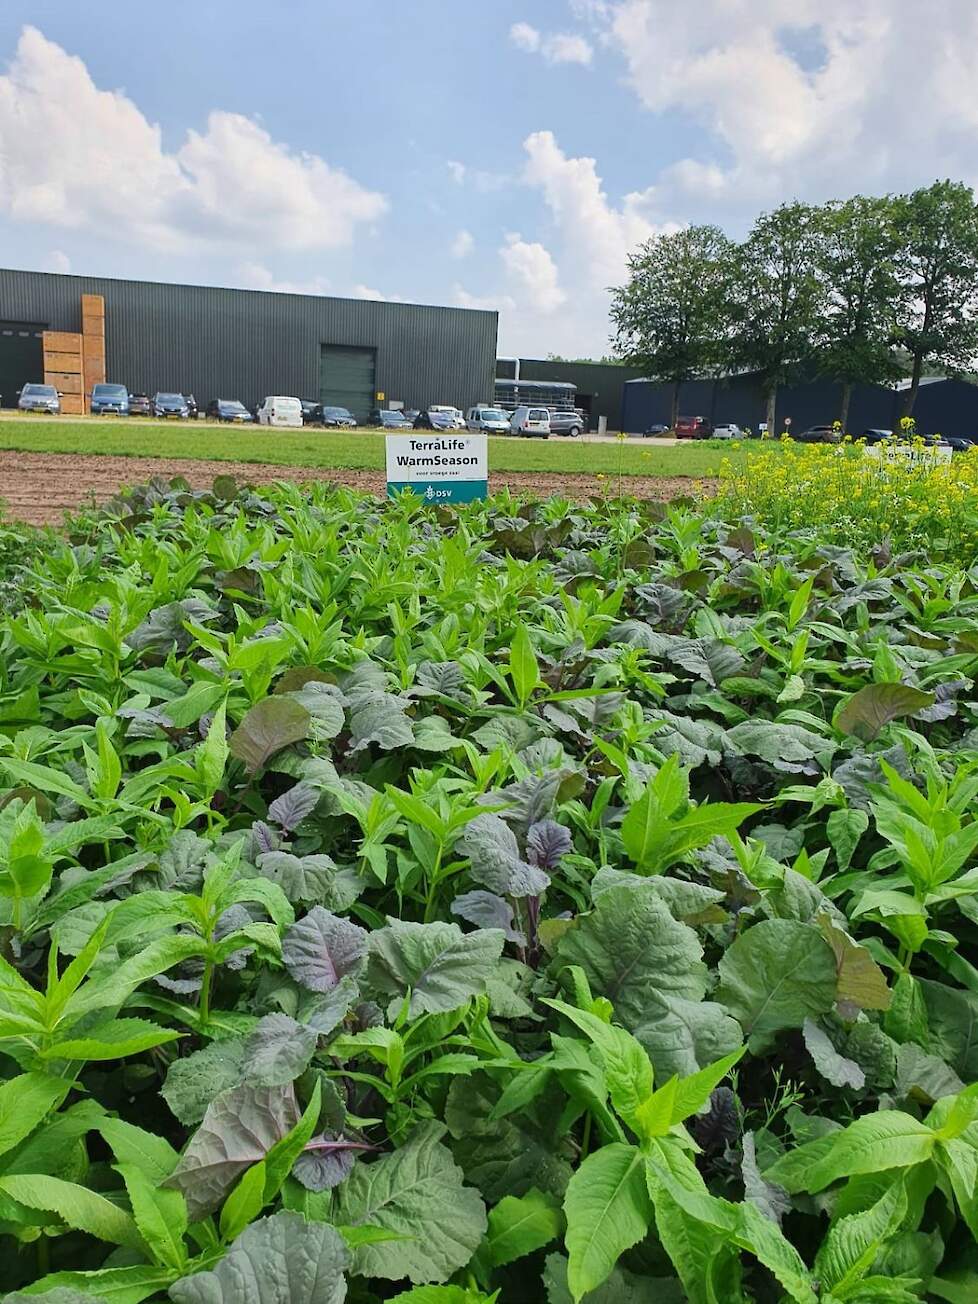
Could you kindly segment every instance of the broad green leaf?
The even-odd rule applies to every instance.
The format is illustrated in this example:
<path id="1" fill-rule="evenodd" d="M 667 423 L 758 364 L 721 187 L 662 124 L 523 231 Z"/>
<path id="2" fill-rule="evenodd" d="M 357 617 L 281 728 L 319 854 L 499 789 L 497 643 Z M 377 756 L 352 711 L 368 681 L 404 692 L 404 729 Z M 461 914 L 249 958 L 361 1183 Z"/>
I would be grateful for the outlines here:
<path id="1" fill-rule="evenodd" d="M 23 1141 L 43 1120 L 47 1114 L 61 1104 L 71 1089 L 72 1082 L 40 1073 L 25 1073 L 12 1078 L 0 1086 L 0 1155 L 5 1154 Z"/>
<path id="2" fill-rule="evenodd" d="M 140 1304 L 144 1301 L 158 1296 L 158 1292 L 165 1291 L 174 1278 L 173 1270 L 150 1265 L 141 1265 L 132 1267 L 107 1268 L 90 1271 L 65 1271 L 52 1273 L 36 1281 L 13 1297 L 50 1299 L 50 1304 L 77 1304 L 80 1295 L 87 1304 Z M 67 1298 L 51 1294 L 60 1290 L 69 1292 Z"/>
<path id="3" fill-rule="evenodd" d="M 403 1146 L 371 1163 L 359 1163 L 339 1189 L 334 1218 L 338 1224 L 357 1226 L 367 1223 L 412 1238 L 406 1241 L 394 1241 L 358 1246 L 354 1252 L 354 1270 L 359 1274 L 391 1280 L 407 1277 L 412 1283 L 441 1282 L 466 1265 L 478 1247 L 487 1228 L 486 1212 L 479 1193 L 463 1184 L 461 1171 L 454 1164 L 451 1153 L 441 1142 L 445 1129 L 436 1123 L 420 1125 Z"/>
<path id="4" fill-rule="evenodd" d="M 869 815 L 859 808 L 847 808 L 833 810 L 826 819 L 826 832 L 830 843 L 835 853 L 837 869 L 844 874 L 849 868 L 857 845 L 869 826 Z"/>
<path id="5" fill-rule="evenodd" d="M 899 717 L 911 715 L 935 702 L 934 694 L 901 683 L 884 682 L 865 685 L 850 697 L 836 714 L 834 723 L 839 732 L 856 736 L 864 741 L 874 740 L 886 724 Z"/>
<path id="6" fill-rule="evenodd" d="M 589 1154 L 570 1180 L 564 1200 L 564 1211 L 567 1222 L 565 1241 L 569 1256 L 568 1281 L 575 1304 L 607 1278 L 623 1253 L 645 1236 L 652 1218 L 652 1207 L 645 1175 L 645 1158 L 636 1147 L 613 1142 Z"/>
<path id="7" fill-rule="evenodd" d="M 201 1121 L 209 1104 L 224 1091 L 239 1084 L 243 1075 L 244 1053 L 244 1038 L 232 1038 L 212 1042 L 187 1057 L 174 1060 L 169 1067 L 160 1092 L 172 1112 L 180 1122 L 190 1126 Z"/>
<path id="8" fill-rule="evenodd" d="M 170 700 L 164 703 L 162 710 L 175 727 L 182 729 L 197 722 L 201 717 L 214 710 L 221 703 L 227 692 L 226 684 L 200 681 L 191 686 L 184 695 Z"/>
<path id="9" fill-rule="evenodd" d="M 286 1014 L 276 1013 L 263 1017 L 247 1038 L 244 1049 L 243 1074 L 251 1084 L 268 1087 L 284 1086 L 292 1082 L 306 1070 L 317 1047 L 318 1036 L 314 1029 L 303 1026 Z"/>
<path id="10" fill-rule="evenodd" d="M 793 1193 L 805 1190 L 815 1194 L 841 1178 L 884 1170 L 910 1167 L 928 1160 L 932 1155 L 937 1139 L 934 1130 L 907 1114 L 891 1110 L 882 1110 L 859 1117 L 846 1127 L 788 1153 L 764 1173 L 766 1178 Z"/>
<path id="11" fill-rule="evenodd" d="M 281 1211 L 248 1226 L 213 1270 L 183 1277 L 170 1287 L 170 1298 L 177 1304 L 243 1304 L 247 1297 L 247 1304 L 342 1304 L 346 1297 L 345 1270 L 349 1267 L 350 1253 L 338 1231 L 324 1222 L 306 1221 L 299 1213 Z"/>
<path id="12" fill-rule="evenodd" d="M 523 1197 L 505 1196 L 489 1213 L 485 1246 L 489 1261 L 496 1267 L 512 1262 L 547 1245 L 561 1234 L 563 1223 L 559 1200 L 532 1187 Z"/>
<path id="13" fill-rule="evenodd" d="M 0 1192 L 31 1208 L 44 1210 L 54 1214 L 69 1227 L 85 1232 L 99 1239 L 138 1250 L 142 1248 L 142 1238 L 132 1217 L 103 1196 L 78 1184 L 42 1174 L 0 1176 Z"/>
<path id="14" fill-rule="evenodd" d="M 720 984 L 716 996 L 743 1027 L 752 1054 L 762 1054 L 770 1048 L 777 1033 L 784 1029 L 801 1027 L 806 1018 L 829 1012 L 836 1000 L 836 966 L 832 950 L 816 928 L 793 920 L 771 919 L 762 921 L 749 928 L 728 947 L 719 961 Z"/>
<path id="15" fill-rule="evenodd" d="M 638 880 L 601 891 L 590 914 L 582 917 L 561 938 L 556 949 L 555 971 L 566 965 L 580 965 L 594 993 L 610 999 L 617 1018 L 647 1050 L 658 1079 L 691 1074 L 729 1053 L 743 1041 L 739 1025 L 717 1004 L 704 1000 L 707 988 L 707 970 L 702 961 L 702 948 L 694 930 L 675 920 L 651 881 Z"/>
<path id="16" fill-rule="evenodd" d="M 500 957 L 505 938 L 501 930 L 483 929 L 464 935 L 456 924 L 440 923 L 422 924 L 390 919 L 387 926 L 370 934 L 366 979 L 372 990 L 388 1000 L 388 1007 L 393 1016 L 409 992 L 409 1014 L 413 1019 L 424 1013 L 436 1013 L 457 1009 L 471 997 L 482 993 Z"/>

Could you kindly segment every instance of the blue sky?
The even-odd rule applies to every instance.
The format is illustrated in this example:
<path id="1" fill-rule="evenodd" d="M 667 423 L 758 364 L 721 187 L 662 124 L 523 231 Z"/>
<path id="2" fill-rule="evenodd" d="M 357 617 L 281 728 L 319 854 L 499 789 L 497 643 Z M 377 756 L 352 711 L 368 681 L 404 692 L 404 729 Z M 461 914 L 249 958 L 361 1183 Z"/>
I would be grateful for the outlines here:
<path id="1" fill-rule="evenodd" d="M 688 221 L 713 221 L 739 235 L 757 210 L 795 196 L 817 200 L 851 192 L 907 188 L 945 174 L 973 181 L 978 104 L 969 61 L 978 33 L 971 0 L 945 0 L 924 27 L 915 0 L 703 0 L 695 8 L 661 0 L 285 0 L 277 5 L 176 0 L 165 7 L 114 1 L 6 0 L 0 15 L 0 229 L 5 265 L 141 278 L 240 285 L 499 308 L 501 352 L 600 354 L 607 350 L 607 287 L 623 278 L 626 254 L 646 237 Z"/>

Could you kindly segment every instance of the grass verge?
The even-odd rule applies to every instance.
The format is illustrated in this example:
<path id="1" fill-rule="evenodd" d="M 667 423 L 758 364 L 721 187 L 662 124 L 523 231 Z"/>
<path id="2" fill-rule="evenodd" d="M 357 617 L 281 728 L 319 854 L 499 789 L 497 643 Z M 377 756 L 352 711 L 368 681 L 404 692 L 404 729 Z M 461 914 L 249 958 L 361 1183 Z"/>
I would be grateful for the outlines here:
<path id="1" fill-rule="evenodd" d="M 291 431 L 220 426 L 202 422 L 176 424 L 142 420 L 50 420 L 13 416 L 0 418 L 0 449 L 30 452 L 260 462 L 265 464 L 377 471 L 384 468 L 384 435 L 370 430 L 339 433 L 310 429 Z M 736 465 L 745 457 L 745 451 L 698 442 L 673 446 L 650 446 L 640 439 L 598 444 L 553 437 L 549 441 L 490 438 L 490 469 L 497 471 L 705 478 L 717 475 L 725 455 Z"/>

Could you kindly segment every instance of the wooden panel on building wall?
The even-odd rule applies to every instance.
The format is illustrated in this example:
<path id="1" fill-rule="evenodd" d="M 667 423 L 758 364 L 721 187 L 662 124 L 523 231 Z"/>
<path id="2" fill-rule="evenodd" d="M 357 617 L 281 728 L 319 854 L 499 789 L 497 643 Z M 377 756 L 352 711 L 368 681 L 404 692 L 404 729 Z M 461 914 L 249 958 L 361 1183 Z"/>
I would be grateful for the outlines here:
<path id="1" fill-rule="evenodd" d="M 45 351 L 43 355 L 45 371 L 70 372 L 79 372 L 83 369 L 81 354 Z"/>
<path id="2" fill-rule="evenodd" d="M 42 334 L 42 345 L 45 352 L 60 352 L 80 354 L 82 349 L 82 337 L 80 333 L 45 331 Z"/>
<path id="3" fill-rule="evenodd" d="M 84 336 L 84 340 L 83 355 L 86 368 L 90 361 L 95 361 L 100 363 L 104 363 L 105 355 L 105 346 L 103 337 Z"/>
<path id="4" fill-rule="evenodd" d="M 45 369 L 45 383 L 54 386 L 64 394 L 82 394 L 82 378 L 80 374 L 55 371 Z"/>
<path id="5" fill-rule="evenodd" d="M 61 412 L 66 415 L 83 415 L 86 407 L 80 394 L 64 394 L 60 400 Z"/>
<path id="6" fill-rule="evenodd" d="M 83 294 L 81 297 L 81 307 L 83 319 L 90 318 L 97 318 L 104 319 L 105 312 L 104 297 L 96 294 Z"/>

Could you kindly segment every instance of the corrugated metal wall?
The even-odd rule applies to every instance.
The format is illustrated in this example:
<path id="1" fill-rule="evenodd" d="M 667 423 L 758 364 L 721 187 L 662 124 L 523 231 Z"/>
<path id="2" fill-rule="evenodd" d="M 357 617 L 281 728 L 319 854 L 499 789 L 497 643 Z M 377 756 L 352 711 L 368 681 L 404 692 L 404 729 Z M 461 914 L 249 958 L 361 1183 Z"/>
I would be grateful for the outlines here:
<path id="1" fill-rule="evenodd" d="M 176 390 L 194 393 L 202 403 L 212 397 L 236 397 L 249 404 L 267 394 L 281 393 L 316 399 L 319 392 L 320 347 L 324 343 L 373 347 L 377 350 L 376 389 L 408 406 L 447 402 L 463 408 L 492 399 L 498 314 L 487 311 L 133 281 L 0 269 L 0 319 L 40 322 L 54 330 L 79 331 L 82 293 L 97 293 L 105 297 L 107 378 L 137 391 Z"/>

